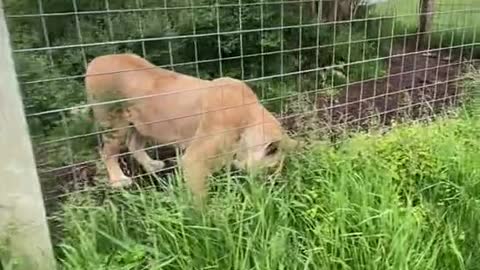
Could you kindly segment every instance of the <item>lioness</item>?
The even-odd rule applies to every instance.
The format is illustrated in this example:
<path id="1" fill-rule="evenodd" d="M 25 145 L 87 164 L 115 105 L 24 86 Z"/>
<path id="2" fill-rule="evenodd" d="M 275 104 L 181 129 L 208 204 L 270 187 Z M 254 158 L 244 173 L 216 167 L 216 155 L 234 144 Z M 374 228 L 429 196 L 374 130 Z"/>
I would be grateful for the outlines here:
<path id="1" fill-rule="evenodd" d="M 221 78 L 210 81 L 196 78 L 159 68 L 146 60 L 134 54 L 116 54 L 97 57 L 89 63 L 85 78 L 88 100 L 92 105 L 94 116 L 102 128 L 110 131 L 102 135 L 103 146 L 101 151 L 106 165 L 111 186 L 120 187 L 132 184 L 132 180 L 123 173 L 118 162 L 118 156 L 123 146 L 127 147 L 137 161 L 150 173 L 160 170 L 166 165 L 163 161 L 154 160 L 144 151 L 146 140 L 150 139 L 159 144 L 172 144 L 185 150 L 181 163 L 187 186 L 196 198 L 201 200 L 206 196 L 207 190 L 206 178 L 214 171 L 230 162 L 242 169 L 274 167 L 282 163 L 285 150 L 292 149 L 297 143 L 286 135 L 277 119 L 262 106 L 253 91 L 242 81 L 229 78 Z"/>

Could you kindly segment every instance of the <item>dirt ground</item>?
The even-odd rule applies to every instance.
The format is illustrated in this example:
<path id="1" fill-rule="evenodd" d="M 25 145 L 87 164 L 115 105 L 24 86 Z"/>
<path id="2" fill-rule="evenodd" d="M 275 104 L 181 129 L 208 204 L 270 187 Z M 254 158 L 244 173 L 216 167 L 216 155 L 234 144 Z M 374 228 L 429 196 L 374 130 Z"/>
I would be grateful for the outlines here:
<path id="1" fill-rule="evenodd" d="M 448 50 L 415 51 L 411 48 L 399 48 L 393 51 L 393 56 L 387 59 L 388 75 L 378 79 L 353 83 L 341 90 L 334 100 L 329 97 L 320 97 L 318 101 L 319 107 L 319 117 L 332 127 L 339 126 L 344 130 L 346 125 L 350 127 L 368 127 L 373 121 L 378 125 L 389 125 L 393 119 L 417 119 L 427 117 L 437 113 L 453 105 L 457 105 L 462 95 L 462 89 L 459 77 L 462 73 L 467 56 Z"/>
<path id="2" fill-rule="evenodd" d="M 466 55 L 448 50 L 437 50 L 417 52 L 411 47 L 406 49 L 400 48 L 393 51 L 393 56 L 387 60 L 388 68 L 388 74 L 384 78 L 354 83 L 340 90 L 334 98 L 324 96 L 318 98 L 317 103 L 318 116 L 330 131 L 343 131 L 347 128 L 365 128 L 372 125 L 372 121 L 378 124 L 389 125 L 392 119 L 398 119 L 404 117 L 409 119 L 427 117 L 458 103 L 462 90 L 457 82 L 463 66 Z M 43 176 L 50 179 L 49 183 L 55 183 L 55 187 L 48 185 L 44 185 L 46 199 L 50 199 L 60 195 L 80 190 L 87 186 L 95 185 L 93 180 L 97 172 L 96 163 L 92 163 L 70 168 L 66 168 Z M 140 167 L 128 156 L 121 159 L 125 173 L 129 175 L 136 175 L 144 173 Z M 157 158 L 163 159 L 174 156 L 175 152 L 170 148 L 156 151 Z M 294 131 L 298 129 L 298 119 L 288 117 L 284 123 L 287 128 Z M 58 205 L 58 198 L 53 201 Z M 171 168 L 165 172 L 172 172 Z"/>

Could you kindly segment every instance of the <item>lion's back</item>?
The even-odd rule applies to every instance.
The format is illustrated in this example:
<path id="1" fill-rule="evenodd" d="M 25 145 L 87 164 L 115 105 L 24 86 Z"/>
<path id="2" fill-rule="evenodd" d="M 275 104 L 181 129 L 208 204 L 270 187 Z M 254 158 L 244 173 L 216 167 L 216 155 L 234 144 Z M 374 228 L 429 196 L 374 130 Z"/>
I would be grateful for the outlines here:
<path id="1" fill-rule="evenodd" d="M 87 89 L 87 93 L 90 98 L 97 96 L 111 95 L 114 91 L 118 98 L 128 98 L 143 95 L 142 90 L 146 90 L 151 82 L 152 75 L 154 74 L 156 67 L 145 59 L 133 54 L 116 54 L 100 56 L 92 60 L 88 65 L 85 77 L 85 84 Z M 97 98 L 94 98 L 95 101 L 105 101 Z"/>

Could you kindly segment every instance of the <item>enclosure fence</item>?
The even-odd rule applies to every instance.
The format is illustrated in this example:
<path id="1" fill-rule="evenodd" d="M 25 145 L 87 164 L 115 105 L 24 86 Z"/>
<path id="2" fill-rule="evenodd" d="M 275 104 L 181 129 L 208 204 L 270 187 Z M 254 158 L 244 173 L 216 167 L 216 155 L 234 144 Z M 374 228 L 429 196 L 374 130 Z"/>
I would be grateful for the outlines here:
<path id="1" fill-rule="evenodd" d="M 293 0 L 289 1 L 261 0 L 194 0 L 156 1 L 150 0 L 80 1 L 4 0 L 0 25 L 7 22 L 9 33 L 0 31 L 2 59 L 14 59 L 17 79 L 25 112 L 18 113 L 19 105 L 3 96 L 13 95 L 17 90 L 12 62 L 3 63 L 1 80 L 12 83 L 2 85 L 2 134 L 13 134 L 1 145 L 6 149 L 29 152 L 16 146 L 15 138 L 21 141 L 23 135 L 15 134 L 12 121 L 27 121 L 48 217 L 54 216 L 65 199 L 96 189 L 108 178 L 100 151 L 108 138 L 132 129 L 131 123 L 101 128 L 90 112 L 95 107 L 121 108 L 127 104 L 152 100 L 189 100 L 185 93 L 198 91 L 200 87 L 167 92 L 150 91 L 148 95 L 131 97 L 115 97 L 99 102 L 88 102 L 85 87 L 87 65 L 96 57 L 109 54 L 132 53 L 141 56 L 160 68 L 208 80 L 227 76 L 245 81 L 264 105 L 292 136 L 333 140 L 343 133 L 372 128 L 389 128 L 392 123 L 407 120 L 428 120 L 438 115 L 442 115 L 463 104 L 469 93 L 463 85 L 464 74 L 478 67 L 480 55 L 478 33 L 480 6 L 476 1 L 422 0 L 361 1 L 357 0 Z M 146 188 L 174 173 L 176 152 L 172 146 L 194 139 L 189 138 L 182 141 L 175 140 L 163 145 L 153 144 L 143 148 L 115 153 L 119 158 L 123 173 Z M 145 171 L 131 156 L 146 149 L 157 160 L 168 160 L 166 168 L 158 168 L 154 174 Z M 173 121 L 187 121 L 208 112 L 198 111 L 189 116 L 173 112 L 170 118 L 152 119 L 134 126 L 156 126 L 164 130 Z M 24 185 L 35 185 L 36 178 L 29 173 Z M 140 84 L 133 92 L 147 92 Z M 1 180 L 7 185 L 14 185 L 11 180 Z M 145 75 L 145 68 L 135 71 Z M 26 173 L 30 163 L 23 163 Z M 222 87 L 227 88 L 235 86 L 225 83 Z M 8 46 L 9 39 L 12 48 L 10 53 Z"/>

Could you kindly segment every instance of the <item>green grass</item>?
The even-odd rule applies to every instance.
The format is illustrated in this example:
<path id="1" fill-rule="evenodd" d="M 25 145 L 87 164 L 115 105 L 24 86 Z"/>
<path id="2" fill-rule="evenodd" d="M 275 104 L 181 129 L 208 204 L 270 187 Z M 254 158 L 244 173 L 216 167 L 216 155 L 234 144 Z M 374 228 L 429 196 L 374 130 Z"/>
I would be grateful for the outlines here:
<path id="1" fill-rule="evenodd" d="M 480 47 L 478 43 L 480 35 L 480 1 L 470 0 L 437 0 L 435 10 L 433 32 L 431 43 L 431 47 L 447 47 L 471 44 L 464 49 L 474 48 L 474 57 L 480 57 Z M 414 32 L 418 24 L 418 0 L 391 0 L 386 3 L 379 4 L 376 9 L 379 14 L 397 16 L 396 21 L 397 25 L 396 30 L 397 34 L 403 34 L 406 28 L 408 32 Z"/>
<path id="2" fill-rule="evenodd" d="M 397 127 L 388 134 L 359 134 L 335 147 L 319 144 L 312 145 L 309 150 L 289 159 L 287 167 L 275 186 L 259 177 L 236 177 L 217 179 L 213 187 L 208 209 L 203 213 L 196 212 L 188 206 L 179 187 L 170 193 L 162 193 L 152 190 L 104 194 L 93 191 L 73 197 L 65 206 L 65 239 L 57 250 L 64 269 L 422 269 L 480 269 L 480 121 L 463 113 L 459 117 L 438 120 L 428 125 L 419 124 Z"/>
<path id="3" fill-rule="evenodd" d="M 478 17 L 478 12 L 480 12 L 480 2 L 472 0 L 437 0 L 435 11 L 435 29 L 440 30 L 446 28 L 471 26 L 479 24 L 480 20 Z M 416 27 L 418 20 L 418 0 L 390 0 L 385 3 L 379 4 L 377 10 L 386 14 L 395 14 L 399 16 L 398 20 L 407 25 L 414 27 Z"/>

